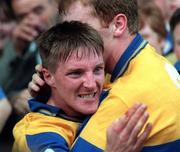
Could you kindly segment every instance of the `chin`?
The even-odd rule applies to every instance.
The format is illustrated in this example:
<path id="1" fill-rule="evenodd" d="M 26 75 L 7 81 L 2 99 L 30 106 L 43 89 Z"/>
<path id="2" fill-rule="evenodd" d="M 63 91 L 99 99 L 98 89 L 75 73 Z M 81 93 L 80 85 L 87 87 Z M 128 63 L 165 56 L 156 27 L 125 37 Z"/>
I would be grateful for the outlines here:
<path id="1" fill-rule="evenodd" d="M 90 108 L 89 106 L 87 109 L 86 108 L 84 112 L 83 110 L 83 114 L 88 115 L 93 114 L 97 111 L 98 107 L 99 106 L 97 106 Z"/>

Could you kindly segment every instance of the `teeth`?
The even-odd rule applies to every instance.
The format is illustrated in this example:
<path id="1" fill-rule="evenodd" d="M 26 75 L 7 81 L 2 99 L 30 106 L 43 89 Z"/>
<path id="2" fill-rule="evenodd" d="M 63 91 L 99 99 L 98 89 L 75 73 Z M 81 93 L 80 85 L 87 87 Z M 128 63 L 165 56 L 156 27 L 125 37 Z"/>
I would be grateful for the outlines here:
<path id="1" fill-rule="evenodd" d="M 82 95 L 78 95 L 82 98 L 85 99 L 89 99 L 95 97 L 95 94 L 97 93 L 93 93 L 93 94 Z"/>

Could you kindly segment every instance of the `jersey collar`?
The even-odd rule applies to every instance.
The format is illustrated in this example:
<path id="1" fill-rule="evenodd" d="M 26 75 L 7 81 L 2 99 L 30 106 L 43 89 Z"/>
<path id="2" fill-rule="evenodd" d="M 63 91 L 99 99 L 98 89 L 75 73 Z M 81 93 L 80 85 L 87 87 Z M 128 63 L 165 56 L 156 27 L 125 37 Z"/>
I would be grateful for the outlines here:
<path id="1" fill-rule="evenodd" d="M 116 65 L 112 73 L 111 80 L 109 81 L 113 82 L 119 77 L 123 75 L 123 74 L 126 70 L 131 60 L 146 46 L 147 42 L 148 41 L 144 40 L 142 36 L 138 33 L 137 33 L 135 37 L 128 47 L 122 55 Z"/>

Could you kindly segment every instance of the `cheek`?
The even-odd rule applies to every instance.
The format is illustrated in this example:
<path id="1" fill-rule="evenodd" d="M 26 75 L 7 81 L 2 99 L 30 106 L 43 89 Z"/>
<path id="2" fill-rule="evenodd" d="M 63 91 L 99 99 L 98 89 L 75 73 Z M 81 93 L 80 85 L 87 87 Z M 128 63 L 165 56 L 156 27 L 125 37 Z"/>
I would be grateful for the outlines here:
<path id="1" fill-rule="evenodd" d="M 174 46 L 174 51 L 178 59 L 180 60 L 180 45 L 176 44 Z"/>
<path id="2" fill-rule="evenodd" d="M 100 76 L 97 80 L 98 83 L 101 88 L 102 88 L 105 81 L 105 79 L 104 74 Z"/>
<path id="3" fill-rule="evenodd" d="M 45 14 L 42 14 L 40 18 L 41 20 L 41 22 L 46 23 L 50 22 L 49 21 L 49 16 Z"/>

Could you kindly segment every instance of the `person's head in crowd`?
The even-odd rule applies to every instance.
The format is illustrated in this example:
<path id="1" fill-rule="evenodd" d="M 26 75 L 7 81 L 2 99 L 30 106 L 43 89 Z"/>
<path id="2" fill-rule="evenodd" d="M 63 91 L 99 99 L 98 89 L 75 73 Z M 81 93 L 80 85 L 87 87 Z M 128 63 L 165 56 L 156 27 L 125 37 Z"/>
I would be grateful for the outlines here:
<path id="1" fill-rule="evenodd" d="M 138 30 L 138 17 L 137 2 L 134 0 L 123 1 L 121 0 L 111 0 L 113 1 L 107 0 L 59 0 L 59 12 L 61 21 L 68 20 L 78 20 L 82 22 L 86 22 L 93 27 L 99 32 L 103 39 L 105 48 L 103 56 L 106 64 L 108 60 L 108 64 L 105 65 L 107 73 L 111 73 L 115 65 L 116 60 L 120 57 L 133 39 Z M 78 11 L 81 10 L 81 12 Z"/>
<path id="2" fill-rule="evenodd" d="M 10 12 L 10 9 L 8 3 L 8 1 L 3 0 L 1 1 L 0 2 L 0 56 L 3 52 L 3 50 L 7 39 L 11 37 L 11 33 L 12 33 L 14 26 L 15 28 L 15 23 L 13 21 L 10 15 L 9 16 Z"/>
<path id="3" fill-rule="evenodd" d="M 151 1 L 149 2 L 154 2 L 154 3 L 160 10 L 162 14 L 165 21 L 168 20 L 168 15 L 169 17 L 168 13 L 167 8 L 168 10 L 168 5 L 167 0 L 151 0 L 147 1 L 147 2 Z"/>
<path id="4" fill-rule="evenodd" d="M 180 8 L 180 0 L 166 0 L 167 2 L 168 9 L 164 11 L 167 11 L 169 15 L 168 18 L 169 16 L 169 20 L 170 19 L 173 13 L 179 8 Z"/>
<path id="5" fill-rule="evenodd" d="M 11 4 L 12 10 L 14 13 L 15 18 L 18 23 L 16 28 L 13 33 L 13 37 L 15 44 L 15 50 L 19 52 L 23 52 L 21 51 L 28 46 L 29 42 L 31 42 L 35 39 L 36 39 L 38 35 L 42 32 L 46 30 L 57 22 L 57 5 L 56 1 L 52 0 L 11 0 Z"/>
<path id="6" fill-rule="evenodd" d="M 139 19 L 140 17 L 139 24 L 140 32 L 143 37 L 154 47 L 155 47 L 156 51 L 160 54 L 164 53 L 162 52 L 164 47 L 165 39 L 167 34 L 166 31 L 165 22 L 160 10 L 159 9 L 152 1 L 140 0 L 138 0 L 138 4 L 139 8 L 138 7 L 139 13 Z"/>
<path id="7" fill-rule="evenodd" d="M 161 11 L 163 16 L 164 16 L 165 21 L 169 22 L 169 20 L 175 10 L 179 7 L 180 7 L 180 0 L 153 0 L 154 2 L 158 7 Z"/>
<path id="8" fill-rule="evenodd" d="M 104 64 L 102 54 L 104 49 L 102 40 L 98 32 L 86 24 L 81 23 L 79 22 L 74 21 L 70 22 L 65 22 L 58 24 L 47 31 L 45 33 L 41 34 L 37 41 L 37 42 L 42 60 L 43 69 L 42 71 L 44 79 L 51 88 L 51 96 L 48 104 L 61 108 L 67 115 L 79 117 L 85 114 L 90 114 L 94 113 L 97 109 L 99 104 L 99 97 L 102 90 L 104 79 Z"/>
<path id="9" fill-rule="evenodd" d="M 40 29 L 44 27 L 42 26 L 54 25 L 55 21 L 54 19 L 55 15 L 57 9 L 56 4 L 54 0 L 11 0 L 12 9 L 14 13 L 15 17 L 19 22 L 26 18 L 28 18 L 32 20 L 33 22 L 33 19 L 39 21 L 38 23 L 42 25 L 39 25 L 37 23 L 37 29 L 39 27 Z"/>
<path id="10" fill-rule="evenodd" d="M 171 18 L 170 21 L 170 25 L 173 37 L 174 47 L 174 51 L 176 56 L 179 61 L 180 59 L 180 8 L 178 8 L 174 13 Z"/>

